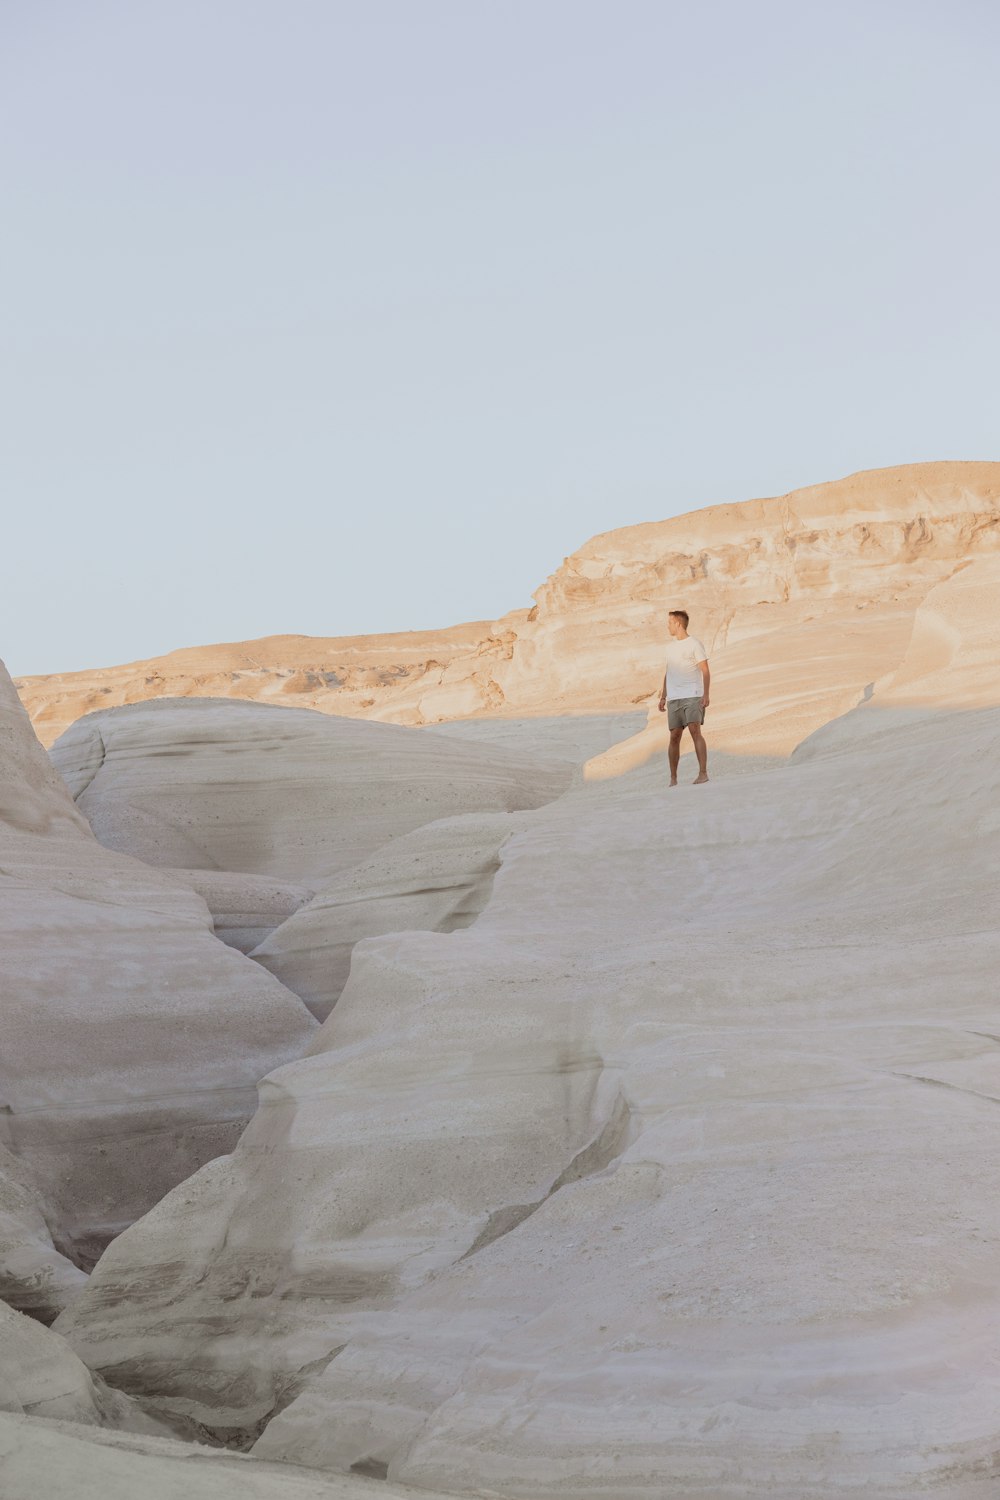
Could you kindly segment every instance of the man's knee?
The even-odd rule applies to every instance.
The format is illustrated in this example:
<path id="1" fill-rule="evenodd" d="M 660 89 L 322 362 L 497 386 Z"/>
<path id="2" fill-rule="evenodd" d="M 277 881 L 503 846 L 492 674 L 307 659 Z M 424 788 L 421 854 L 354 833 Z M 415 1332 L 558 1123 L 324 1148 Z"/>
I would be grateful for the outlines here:
<path id="1" fill-rule="evenodd" d="M 680 743 L 684 730 L 684 725 L 670 730 L 670 740 L 672 744 L 676 745 Z"/>
<path id="2" fill-rule="evenodd" d="M 702 732 L 701 725 L 696 722 L 692 722 L 687 726 L 693 739 L 697 742 L 702 736 Z"/>

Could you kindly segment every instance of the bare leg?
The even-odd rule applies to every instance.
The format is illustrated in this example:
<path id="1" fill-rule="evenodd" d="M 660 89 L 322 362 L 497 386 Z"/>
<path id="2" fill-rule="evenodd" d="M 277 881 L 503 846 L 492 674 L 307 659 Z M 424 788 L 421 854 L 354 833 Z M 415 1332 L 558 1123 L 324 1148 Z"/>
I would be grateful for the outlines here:
<path id="1" fill-rule="evenodd" d="M 707 772 L 707 745 L 700 725 L 693 723 L 688 726 L 693 741 L 699 768 L 699 773 L 693 784 L 705 783 L 709 780 Z"/>
<path id="2" fill-rule="evenodd" d="M 668 756 L 670 771 L 670 786 L 676 786 L 680 752 L 680 746 L 684 728 L 677 730 L 671 730 L 668 751 Z"/>

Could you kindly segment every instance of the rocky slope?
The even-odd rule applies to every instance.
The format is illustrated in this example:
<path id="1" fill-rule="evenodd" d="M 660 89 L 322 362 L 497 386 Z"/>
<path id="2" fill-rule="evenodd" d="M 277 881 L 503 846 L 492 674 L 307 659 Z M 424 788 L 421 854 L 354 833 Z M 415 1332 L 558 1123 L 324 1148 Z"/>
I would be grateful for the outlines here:
<path id="1" fill-rule="evenodd" d="M 661 675 L 665 609 L 685 606 L 714 658 L 725 658 L 729 682 L 771 667 L 759 697 L 748 691 L 754 721 L 768 719 L 760 743 L 784 752 L 830 716 L 828 701 L 812 701 L 804 683 L 793 735 L 776 722 L 789 643 L 804 672 L 827 654 L 843 700 L 839 713 L 899 657 L 917 604 L 959 561 L 1000 547 L 1000 464 L 949 462 L 874 471 L 769 499 L 714 506 L 669 520 L 614 530 L 589 540 L 537 591 L 534 608 L 446 631 L 375 637 L 316 639 L 295 636 L 178 651 L 157 659 L 89 672 L 19 679 L 19 688 L 41 738 L 48 744 L 74 719 L 95 709 L 162 696 L 232 696 L 415 725 L 471 716 L 619 709 L 652 698 Z"/>
<path id="2" fill-rule="evenodd" d="M 369 1477 L 324 1475 L 281 1464 L 272 1464 L 184 1442 L 39 1417 L 0 1413 L 0 1492 L 6 1500 L 152 1500 L 447 1500 L 427 1490 L 392 1484 Z"/>
<path id="3" fill-rule="evenodd" d="M 359 932 L 385 930 L 402 915 L 370 901 L 373 872 L 364 873 L 366 860 L 420 826 L 455 813 L 490 813 L 538 806 L 558 795 L 569 782 L 573 763 L 548 756 L 534 757 L 460 739 L 431 738 L 408 728 L 229 700 L 168 699 L 90 714 L 69 729 L 52 748 L 52 759 L 102 844 L 155 866 L 171 868 L 207 902 L 218 936 L 251 954 L 324 888 L 318 910 L 330 906 L 324 886 L 335 877 L 335 891 L 353 890 L 367 904 Z M 303 984 L 299 992 L 325 1016 L 343 982 L 326 972 L 326 947 L 308 961 L 317 974 L 313 981 L 298 963 L 277 965 L 272 947 L 265 965 Z M 416 856 L 411 888 L 425 892 L 432 876 Z M 301 957 L 304 933 L 316 931 L 314 921 L 292 929 Z M 450 922 L 451 905 L 439 896 L 440 922 Z M 350 962 L 350 940 L 341 945 L 341 963 Z"/>
<path id="4" fill-rule="evenodd" d="M 86 1273 L 55 1249 L 41 1196 L 24 1162 L 0 1146 L 0 1302 L 49 1324 L 79 1293 L 86 1281 Z"/>
<path id="5" fill-rule="evenodd" d="M 508 810 L 541 805 L 565 789 L 571 772 L 570 764 L 547 761 L 539 765 L 523 755 L 415 733 L 413 729 L 227 700 L 171 699 L 88 715 L 64 734 L 52 749 L 52 760 L 100 841 L 155 866 L 238 873 L 316 884 L 364 859 L 391 839 L 431 821 L 457 812 Z"/>
<path id="6" fill-rule="evenodd" d="M 720 755 L 712 784 L 666 791 L 659 765 L 572 789 L 543 808 L 512 814 L 487 903 L 471 926 L 448 932 L 389 932 L 359 942 L 342 996 L 302 1060 L 279 1068 L 261 1087 L 261 1107 L 233 1154 L 205 1166 L 109 1247 L 85 1292 L 57 1323 L 86 1362 L 165 1412 L 254 1447 L 256 1456 L 468 1494 L 491 1492 L 528 1500 L 645 1497 L 911 1500 L 916 1493 L 971 1500 L 997 1481 L 999 1174 L 996 1158 L 1000 836 L 1000 686 L 994 660 L 1000 559 L 984 555 L 930 589 L 893 671 L 881 674 L 865 700 L 780 763 Z"/>
<path id="7" fill-rule="evenodd" d="M 93 1259 L 107 1240 L 205 1161 L 231 1147 L 253 1109 L 257 1079 L 278 1063 L 300 1055 L 315 1025 L 300 1001 L 262 969 L 216 940 L 205 903 L 174 876 L 104 848 L 97 842 L 37 740 L 7 674 L 0 665 L 0 991 L 4 1008 L 0 1056 L 0 1145 L 29 1169 L 56 1249 L 82 1262 Z M 38 1280 L 26 1261 L 5 1261 L 24 1267 L 26 1297 L 66 1278 L 33 1220 L 23 1214 L 27 1252 L 39 1255 Z"/>
<path id="8" fill-rule="evenodd" d="M 134 1401 L 93 1376 L 59 1335 L 0 1302 L 0 1412 L 55 1418 L 89 1426 L 104 1426 L 126 1432 L 170 1436 L 168 1428 L 145 1415 Z"/>

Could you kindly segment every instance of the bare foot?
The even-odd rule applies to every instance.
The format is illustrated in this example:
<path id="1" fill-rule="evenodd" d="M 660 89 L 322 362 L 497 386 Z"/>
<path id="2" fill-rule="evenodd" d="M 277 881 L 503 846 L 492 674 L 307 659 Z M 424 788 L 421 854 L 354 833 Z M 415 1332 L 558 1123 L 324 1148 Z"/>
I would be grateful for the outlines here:
<path id="1" fill-rule="evenodd" d="M 691 783 L 694 785 L 706 783 L 710 780 L 707 774 L 701 774 Z"/>
<path id="2" fill-rule="evenodd" d="M 678 784 L 676 777 L 669 782 L 669 787 L 676 787 Z"/>

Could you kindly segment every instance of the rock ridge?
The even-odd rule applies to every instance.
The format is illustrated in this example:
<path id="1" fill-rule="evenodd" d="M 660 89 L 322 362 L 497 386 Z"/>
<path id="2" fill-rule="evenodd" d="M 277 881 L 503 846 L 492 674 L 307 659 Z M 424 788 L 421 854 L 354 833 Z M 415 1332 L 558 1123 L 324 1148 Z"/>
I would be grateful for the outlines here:
<path id="1" fill-rule="evenodd" d="M 665 610 L 687 607 L 712 652 L 813 619 L 834 622 L 846 612 L 895 609 L 911 616 L 917 602 L 958 560 L 1000 547 L 1000 463 L 938 462 L 869 471 L 777 497 L 711 506 L 665 521 L 643 523 L 601 533 L 574 552 L 536 592 L 534 607 L 444 631 L 330 639 L 287 636 L 182 650 L 153 660 L 86 672 L 18 679 L 19 690 L 45 744 L 89 710 L 169 696 L 228 696 L 416 725 L 473 717 L 611 710 L 651 699 L 662 654 Z"/>

